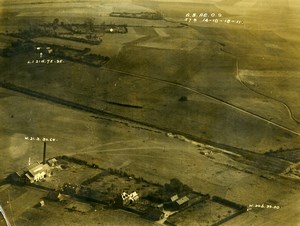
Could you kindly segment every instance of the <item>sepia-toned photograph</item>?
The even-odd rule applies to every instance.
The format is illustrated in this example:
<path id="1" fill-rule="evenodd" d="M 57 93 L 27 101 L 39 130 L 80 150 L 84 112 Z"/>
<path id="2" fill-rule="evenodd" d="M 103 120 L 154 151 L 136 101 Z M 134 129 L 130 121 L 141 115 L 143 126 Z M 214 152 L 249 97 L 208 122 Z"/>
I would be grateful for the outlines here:
<path id="1" fill-rule="evenodd" d="M 235 226 L 300 226 L 300 1 L 296 0 L 0 0 L 0 226 Z"/>

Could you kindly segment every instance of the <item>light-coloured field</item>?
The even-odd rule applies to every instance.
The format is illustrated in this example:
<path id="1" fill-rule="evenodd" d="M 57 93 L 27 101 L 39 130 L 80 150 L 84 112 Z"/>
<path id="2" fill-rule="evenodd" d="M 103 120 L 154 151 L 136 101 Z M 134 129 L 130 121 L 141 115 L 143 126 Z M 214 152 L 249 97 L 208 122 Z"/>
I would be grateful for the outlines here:
<path id="1" fill-rule="evenodd" d="M 198 46 L 199 42 L 200 41 L 194 40 L 192 40 L 187 42 L 186 39 L 179 39 L 181 38 L 176 39 L 172 38 L 173 39 L 165 38 L 165 36 L 162 40 L 162 38 L 154 38 L 146 41 L 142 43 L 137 44 L 137 46 L 139 46 L 149 48 L 165 49 L 170 50 L 177 50 L 190 51 Z"/>
<path id="2" fill-rule="evenodd" d="M 247 149 L 257 152 L 266 152 L 271 149 L 288 148 L 294 148 L 298 146 L 299 140 L 297 135 L 298 127 L 289 116 L 289 113 L 282 104 L 272 101 L 267 98 L 257 94 L 241 84 L 236 77 L 235 61 L 225 55 L 220 54 L 212 56 L 206 49 L 218 48 L 218 42 L 203 41 L 202 44 L 205 48 L 198 47 L 190 53 L 178 50 L 169 50 L 137 47 L 130 43 L 122 48 L 118 56 L 113 58 L 106 67 L 127 72 L 128 74 L 121 73 L 117 71 L 103 70 L 69 62 L 63 65 L 47 65 L 47 75 L 43 75 L 43 67 L 40 67 L 40 71 L 26 65 L 23 56 L 16 57 L 15 61 L 18 66 L 2 73 L 3 78 L 12 83 L 55 96 L 122 115 L 138 121 L 149 123 L 153 125 L 194 135 L 200 138 Z M 140 110 L 126 108 L 108 104 L 102 101 L 111 101 L 119 103 L 143 106 Z M 184 95 L 188 96 L 191 100 L 183 104 L 177 100 Z M 160 55 L 164 56 L 164 64 L 161 63 Z M 27 83 L 30 79 L 35 79 L 35 83 Z M 2 59 L 8 62 L 4 68 L 9 66 L 8 59 Z M 222 99 L 214 99 L 206 94 Z M 176 123 L 179 118 L 182 123 Z M 148 54 L 143 54 L 146 49 Z M 175 117 L 170 117 L 175 112 Z M 44 86 L 47 79 L 47 87 Z M 224 104 L 222 100 L 229 102 Z M 188 111 L 189 117 L 185 117 Z M 281 125 L 270 124 L 270 122 Z M 236 109 L 235 105 L 241 109 Z M 224 133 L 219 133 L 220 129 Z"/>
<path id="3" fill-rule="evenodd" d="M 294 120 L 300 122 L 300 112 L 298 111 L 299 107 L 298 94 L 300 91 L 298 84 L 299 84 L 300 75 L 300 71 L 250 71 L 246 70 L 241 72 L 242 79 L 254 90 L 281 102 L 281 104 L 285 103 L 290 109 L 290 117 L 294 116 Z"/>

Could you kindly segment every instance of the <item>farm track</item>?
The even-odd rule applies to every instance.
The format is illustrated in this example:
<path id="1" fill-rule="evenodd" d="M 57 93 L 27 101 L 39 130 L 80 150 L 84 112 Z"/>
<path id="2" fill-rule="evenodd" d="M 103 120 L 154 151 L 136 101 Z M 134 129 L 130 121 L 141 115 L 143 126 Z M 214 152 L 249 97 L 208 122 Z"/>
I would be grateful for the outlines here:
<path id="1" fill-rule="evenodd" d="M 272 121 L 264 117 L 237 106 L 233 104 L 223 100 L 222 99 L 203 92 L 197 90 L 193 88 L 183 85 L 179 83 L 161 79 L 151 77 L 142 75 L 138 75 L 131 73 L 121 71 L 104 67 L 103 67 L 99 70 L 105 70 L 122 74 L 133 77 L 141 78 L 142 79 L 156 81 L 164 83 L 173 86 L 179 87 L 184 89 L 202 96 L 212 100 L 219 103 L 223 104 L 238 111 L 246 114 L 258 119 L 282 129 L 291 133 L 295 135 L 300 136 L 300 132 L 298 132 L 285 126 L 278 123 Z"/>
<path id="2" fill-rule="evenodd" d="M 225 144 L 217 143 L 213 141 L 204 139 L 191 134 L 185 133 L 177 130 L 173 128 L 166 128 L 162 126 L 154 125 L 146 122 L 140 121 L 127 117 L 119 115 L 106 111 L 87 106 L 81 104 L 66 100 L 46 94 L 38 92 L 22 87 L 17 86 L 13 84 L 4 82 L 0 82 L 0 87 L 20 93 L 31 97 L 36 98 L 57 104 L 74 109 L 109 118 L 113 118 L 130 123 L 138 124 L 147 128 L 140 127 L 138 128 L 149 130 L 155 132 L 179 134 L 191 140 L 192 140 L 209 145 L 222 149 L 228 150 L 242 155 L 257 165 L 258 168 L 269 171 L 273 173 L 277 173 L 281 172 L 288 166 L 287 162 L 272 157 L 266 156 L 253 152 L 239 148 L 233 147 Z M 256 164 L 262 162 L 265 164 Z"/>
<path id="3" fill-rule="evenodd" d="M 237 70 L 236 75 L 236 76 L 238 80 L 244 87 L 253 92 L 264 97 L 272 100 L 278 103 L 279 103 L 284 106 L 287 110 L 289 114 L 291 120 L 295 122 L 296 124 L 300 125 L 300 121 L 297 120 L 294 115 L 292 110 L 286 103 L 282 101 L 267 95 L 256 90 L 252 88 L 243 81 L 239 75 L 238 70 L 238 63 L 236 63 Z"/>

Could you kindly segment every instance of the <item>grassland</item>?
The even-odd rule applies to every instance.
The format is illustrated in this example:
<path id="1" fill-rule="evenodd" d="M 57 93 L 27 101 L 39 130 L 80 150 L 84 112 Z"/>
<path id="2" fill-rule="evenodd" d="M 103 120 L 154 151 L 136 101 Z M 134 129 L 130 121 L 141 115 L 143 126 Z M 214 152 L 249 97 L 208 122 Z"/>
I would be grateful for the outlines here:
<path id="1" fill-rule="evenodd" d="M 0 138 L 1 179 L 28 163 L 29 156 L 33 162 L 41 160 L 42 143 L 25 141 L 24 136 L 40 136 L 57 138 L 58 142 L 48 143 L 48 157 L 65 154 L 93 161 L 105 168 L 121 169 L 151 181 L 165 183 L 175 176 L 197 191 L 221 196 L 245 205 L 267 203 L 273 199 L 282 207 L 278 210 L 256 209 L 248 212 L 231 221 L 226 225 L 294 225 L 300 220 L 297 204 L 299 200 L 298 184 L 273 175 L 284 171 L 291 163 L 262 155 L 270 150 L 299 148 L 300 116 L 298 100 L 299 86 L 299 34 L 293 30 L 296 26 L 297 16 L 290 18 L 289 26 L 283 28 L 283 23 L 278 24 L 278 15 L 273 11 L 266 16 L 268 20 L 261 13 L 259 24 L 255 18 L 258 12 L 241 13 L 245 23 L 241 26 L 200 23 L 182 27 L 173 22 L 117 18 L 110 18 L 106 15 L 117 6 L 118 10 L 131 8 L 133 3 L 118 6 L 117 2 L 112 5 L 107 2 L 100 4 L 82 2 L 74 3 L 70 9 L 70 3 L 21 4 L 17 5 L 2 1 L 2 12 L 4 16 L 0 21 L 2 32 L 16 30 L 31 23 L 40 22 L 51 22 L 57 16 L 63 21 L 80 22 L 94 16 L 96 23 L 128 23 L 129 34 L 105 35 L 100 46 L 92 49 L 93 53 L 106 53 L 112 58 L 105 68 L 95 68 L 70 62 L 60 65 L 27 65 L 26 61 L 33 53 L 24 53 L 12 58 L 0 57 L 1 82 L 7 82 L 29 89 L 127 118 L 124 120 L 78 111 L 0 88 L 1 119 Z M 234 16 L 239 5 L 249 7 L 246 1 L 239 1 L 234 9 L 226 11 L 232 2 L 216 5 L 176 3 L 171 8 L 169 3 L 139 1 L 136 8 L 145 7 L 149 10 L 159 10 L 166 16 L 181 22 L 185 14 L 191 11 L 221 11 L 228 17 Z M 59 225 L 83 222 L 86 218 L 77 213 L 67 211 L 54 203 L 43 209 L 30 208 L 19 213 L 17 223 L 24 225 L 41 225 L 46 218 Z M 203 142 L 236 147 L 241 157 L 223 154 L 213 148 L 213 153 L 207 156 L 202 154 L 199 146 L 167 137 L 166 132 L 183 134 Z M 87 219 L 93 225 L 101 224 L 99 218 L 114 225 L 126 222 L 130 225 L 138 225 L 146 222 L 118 211 L 107 210 L 100 213 L 91 212 Z M 1 46 L 6 46 L 10 40 L 1 36 Z M 56 209 L 61 209 L 64 216 L 58 219 Z M 74 43 L 55 39 L 61 45 Z M 42 38 L 43 42 L 53 42 L 46 39 Z M 187 101 L 178 101 L 185 96 Z M 205 145 L 204 151 L 211 150 Z M 48 12 L 43 11 L 47 5 Z M 88 47 L 82 43 L 82 48 Z M 147 127 L 140 124 L 152 125 Z M 241 151 L 246 148 L 249 152 Z M 117 217 L 111 219 L 112 214 Z M 127 106 L 140 106 L 135 108 Z"/>
<path id="2" fill-rule="evenodd" d="M 256 93 L 241 84 L 237 78 L 236 59 L 221 51 L 222 45 L 215 41 L 202 40 L 193 50 L 175 50 L 166 49 L 162 42 L 154 36 L 138 45 L 147 45 L 150 39 L 154 40 L 164 48 L 148 48 L 144 46 L 138 46 L 131 42 L 121 48 L 119 55 L 113 57 L 107 68 L 118 71 L 101 70 L 74 64 L 69 62 L 63 65 L 48 65 L 46 69 L 41 66 L 37 67 L 24 64 L 24 54 L 14 59 L 18 67 L 2 72 L 2 79 L 8 82 L 76 102 L 126 116 L 139 121 L 145 122 L 168 129 L 195 135 L 200 139 L 208 140 L 260 152 L 265 152 L 271 149 L 288 148 L 295 148 L 299 143 L 298 136 L 287 130 L 271 125 L 267 122 L 225 104 L 221 101 L 226 102 L 297 132 L 299 126 L 289 117 L 289 113 L 283 105 L 271 99 Z M 143 106 L 143 109 L 137 110 L 117 107 L 104 102 L 106 101 Z M 187 28 L 188 39 L 204 36 L 204 33 L 199 33 Z M 178 29 L 170 29 L 170 34 L 174 34 L 175 40 L 179 35 Z M 146 28 L 146 34 L 140 33 L 144 29 L 138 28 L 137 33 L 146 37 L 150 29 Z M 177 100 L 182 96 L 187 96 L 189 101 L 182 103 Z M 3 59 L 9 64 L 3 64 L 3 68 L 10 68 L 8 59 Z M 223 101 L 214 100 L 202 94 L 207 94 Z M 238 72 L 243 69 L 243 62 L 240 62 L 241 67 Z M 253 136 L 253 131 L 261 131 Z M 183 122 L 176 123 L 179 117 Z M 163 55 L 163 63 L 159 57 Z M 263 134 L 273 134 L 268 137 Z M 214 31 L 210 28 L 207 33 Z M 146 49 L 148 54 L 143 54 Z M 184 117 L 188 112 L 189 117 Z M 47 75 L 43 73 L 47 69 Z M 34 83 L 28 82 L 34 79 Z M 94 99 L 88 99 L 91 95 Z M 171 113 L 175 117 L 169 117 Z M 171 39 L 168 43 L 173 44 Z M 222 130 L 227 132 L 218 133 Z"/>

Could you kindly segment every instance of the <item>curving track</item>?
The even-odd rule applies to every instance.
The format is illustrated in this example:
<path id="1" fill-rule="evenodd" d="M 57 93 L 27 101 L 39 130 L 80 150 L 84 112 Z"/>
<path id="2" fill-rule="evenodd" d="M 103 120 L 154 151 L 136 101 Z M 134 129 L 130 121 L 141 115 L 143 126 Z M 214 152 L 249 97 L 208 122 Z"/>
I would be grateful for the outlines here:
<path id="1" fill-rule="evenodd" d="M 10 83 L 0 82 L 0 87 L 17 92 L 36 98 L 71 108 L 101 116 L 107 119 L 119 119 L 126 122 L 135 123 L 139 125 L 145 126 L 147 130 L 164 133 L 171 133 L 181 135 L 191 140 L 199 142 L 232 152 L 242 155 L 250 161 L 252 161 L 255 166 L 261 169 L 269 171 L 276 174 L 281 172 L 288 167 L 288 163 L 279 159 L 274 158 L 251 152 L 244 149 L 234 147 L 226 144 L 218 143 L 214 141 L 204 139 L 195 135 L 176 130 L 176 128 L 167 128 L 160 125 L 154 125 L 150 123 L 139 121 L 129 117 L 123 116 L 110 112 L 98 109 L 84 105 L 70 101 L 62 99 L 58 97 L 52 96 L 42 93 L 27 89 L 27 88 L 16 86 Z M 263 117 L 248 112 L 214 97 L 201 93 L 197 91 L 193 91 L 200 94 L 216 101 L 221 102 L 248 114 L 253 115 L 253 117 L 261 118 Z M 272 124 L 276 125 L 281 128 L 287 131 L 291 132 L 291 131 L 295 134 L 300 135 L 300 134 L 285 127 L 272 122 Z M 184 87 L 184 86 L 174 83 L 179 87 Z M 185 88 L 192 91 L 194 90 L 190 88 Z M 262 119 L 263 120 L 268 122 L 268 119 Z M 172 82 L 168 82 L 169 84 L 173 84 Z M 150 78 L 148 78 L 154 80 L 156 79 Z"/>
<path id="2" fill-rule="evenodd" d="M 284 102 L 272 97 L 265 94 L 257 91 L 249 86 L 240 78 L 238 71 L 238 60 L 236 60 L 236 76 L 239 82 L 245 87 L 251 91 L 257 94 L 272 100 L 279 103 L 284 106 L 287 110 L 289 114 L 290 119 L 299 125 L 300 125 L 300 121 L 298 121 L 295 117 L 291 108 Z"/>
<path id="3" fill-rule="evenodd" d="M 123 75 L 135 77 L 147 80 L 157 81 L 160 82 L 173 86 L 179 87 L 189 91 L 205 97 L 214 101 L 218 103 L 220 103 L 232 108 L 238 111 L 246 114 L 258 119 L 275 126 L 291 133 L 295 135 L 300 136 L 300 132 L 298 132 L 285 126 L 278 123 L 272 121 L 255 113 L 254 113 L 230 103 L 219 98 L 206 93 L 202 92 L 190 87 L 182 85 L 182 84 L 162 79 L 155 78 L 147 76 L 141 75 L 137 75 L 135 74 L 122 71 L 104 67 L 103 67 L 99 69 L 101 70 L 105 70 L 118 73 Z"/>

